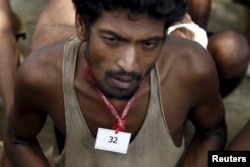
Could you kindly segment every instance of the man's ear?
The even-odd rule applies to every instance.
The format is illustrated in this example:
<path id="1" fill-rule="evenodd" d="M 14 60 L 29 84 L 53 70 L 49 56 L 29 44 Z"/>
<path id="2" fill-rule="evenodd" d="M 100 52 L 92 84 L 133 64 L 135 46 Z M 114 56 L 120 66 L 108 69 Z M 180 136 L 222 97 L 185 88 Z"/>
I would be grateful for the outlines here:
<path id="1" fill-rule="evenodd" d="M 82 41 L 82 40 L 86 40 L 86 34 L 85 27 L 82 17 L 78 14 L 76 13 L 75 23 L 76 25 L 75 24 L 76 33 L 77 37 Z"/>

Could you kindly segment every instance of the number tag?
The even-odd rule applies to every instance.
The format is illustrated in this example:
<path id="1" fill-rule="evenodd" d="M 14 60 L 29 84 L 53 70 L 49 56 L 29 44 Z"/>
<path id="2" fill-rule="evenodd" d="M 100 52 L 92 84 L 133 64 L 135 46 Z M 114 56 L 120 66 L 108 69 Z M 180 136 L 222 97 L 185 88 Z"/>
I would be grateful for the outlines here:
<path id="1" fill-rule="evenodd" d="M 131 133 L 122 132 L 118 132 L 117 135 L 114 130 L 99 128 L 98 129 L 97 136 L 96 138 L 95 147 L 93 148 L 108 151 L 109 151 L 126 154 L 128 148 L 131 135 Z"/>

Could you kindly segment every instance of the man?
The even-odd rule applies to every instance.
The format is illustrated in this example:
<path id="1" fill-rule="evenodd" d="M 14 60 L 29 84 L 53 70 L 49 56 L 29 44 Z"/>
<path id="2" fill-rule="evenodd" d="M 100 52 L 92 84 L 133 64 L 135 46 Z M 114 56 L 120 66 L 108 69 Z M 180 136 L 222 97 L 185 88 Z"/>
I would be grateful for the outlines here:
<path id="1" fill-rule="evenodd" d="M 36 23 L 32 36 L 30 47 L 31 52 L 37 49 L 57 41 L 68 38 L 74 34 L 75 34 L 74 24 L 75 22 L 75 14 L 74 7 L 71 1 L 72 0 L 49 0 L 45 5 L 44 9 L 41 12 Z"/>
<path id="2" fill-rule="evenodd" d="M 1 18 L 0 27 L 0 51 L 1 49 L 0 57 L 1 61 L 0 70 L 0 94 L 3 99 L 5 114 L 9 111 L 13 101 L 13 96 L 14 80 L 17 69 L 20 63 L 19 58 L 19 53 L 15 36 L 15 20 L 13 20 L 10 4 L 8 0 L 0 0 L 0 20 Z M 71 1 L 67 0 L 60 0 L 60 3 L 56 4 L 54 0 L 50 0 L 45 6 L 43 11 L 41 13 L 37 22 L 33 33 L 32 38 L 30 49 L 32 51 L 53 42 L 63 39 L 67 38 L 74 34 L 74 14 L 73 5 Z"/>
<path id="3" fill-rule="evenodd" d="M 15 36 L 23 36 L 20 33 L 16 34 L 17 27 L 15 23 L 15 18 L 13 21 L 13 12 L 11 12 L 10 2 L 7 0 L 0 0 L 0 51 L 1 49 L 0 58 L 0 94 L 3 99 L 4 111 L 6 112 L 2 115 L 6 116 L 10 109 L 13 102 L 13 98 L 14 82 L 17 69 L 20 63 L 19 57 L 19 53 Z M 74 34 L 75 31 L 74 26 L 74 20 L 75 16 L 74 7 L 70 0 L 49 0 L 45 6 L 38 19 L 35 26 L 30 46 L 30 51 L 34 50 L 59 40 L 67 38 Z M 0 133 L 0 139 L 2 139 L 3 135 L 4 128 L 1 126 Z M 1 119 L 5 122 L 5 117 Z"/>
<path id="4" fill-rule="evenodd" d="M 0 0 L 0 53 L 0 58 L 1 62 L 0 69 L 0 93 L 3 99 L 5 114 L 7 114 L 12 104 L 13 100 L 13 99 L 14 77 L 19 63 L 19 57 L 18 59 L 19 53 L 17 47 L 17 43 L 15 37 L 11 20 L 11 12 L 9 2 L 6 0 Z"/>
<path id="5" fill-rule="evenodd" d="M 12 22 L 11 21 L 11 12 L 9 2 L 6 0 L 0 0 L 0 54 L 0 95 L 3 100 L 4 112 L 3 117 L 4 115 L 4 118 L 1 119 L 4 123 L 0 125 L 3 125 L 0 130 L 0 146 L 2 147 L 3 143 L 2 143 L 4 131 L 5 123 L 5 117 L 9 113 L 11 106 L 13 102 L 14 88 L 14 80 L 19 62 L 19 53 L 17 48 L 17 44 L 14 31 Z"/>
<path id="6" fill-rule="evenodd" d="M 183 138 L 185 120 L 190 119 L 196 128 L 196 132 L 190 145 L 181 162 L 182 166 L 207 166 L 207 150 L 221 150 L 224 146 L 226 133 L 223 104 L 219 94 L 219 86 L 216 68 L 208 52 L 200 46 L 188 40 L 176 37 L 166 37 L 166 29 L 175 21 L 183 17 L 187 5 L 185 1 L 160 1 L 156 0 L 146 1 L 114 1 L 73 0 L 76 10 L 76 29 L 78 38 L 74 37 L 67 41 L 60 41 L 36 51 L 26 59 L 18 71 L 15 92 L 15 100 L 13 109 L 9 115 L 5 146 L 8 157 L 11 161 L 13 166 L 49 166 L 36 138 L 43 126 L 48 115 L 53 119 L 57 138 L 57 155 L 55 159 L 56 166 L 145 166 L 176 166 L 183 153 Z M 120 146 L 120 140 L 129 143 L 127 151 L 125 145 Z M 117 151 L 123 153 L 115 153 L 111 151 Z M 101 142 L 105 142 L 104 147 Z"/>

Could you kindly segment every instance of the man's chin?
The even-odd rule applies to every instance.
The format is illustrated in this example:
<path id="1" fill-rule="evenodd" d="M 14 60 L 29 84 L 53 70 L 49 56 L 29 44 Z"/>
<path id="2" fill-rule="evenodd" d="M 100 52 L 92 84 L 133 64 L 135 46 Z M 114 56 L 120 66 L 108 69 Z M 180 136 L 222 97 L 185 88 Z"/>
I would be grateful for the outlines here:
<path id="1" fill-rule="evenodd" d="M 128 100 L 132 98 L 136 91 L 139 85 L 136 86 L 129 89 L 122 89 L 110 87 L 110 88 L 105 87 L 101 84 L 98 83 L 98 87 L 99 89 L 107 98 L 121 100 Z"/>

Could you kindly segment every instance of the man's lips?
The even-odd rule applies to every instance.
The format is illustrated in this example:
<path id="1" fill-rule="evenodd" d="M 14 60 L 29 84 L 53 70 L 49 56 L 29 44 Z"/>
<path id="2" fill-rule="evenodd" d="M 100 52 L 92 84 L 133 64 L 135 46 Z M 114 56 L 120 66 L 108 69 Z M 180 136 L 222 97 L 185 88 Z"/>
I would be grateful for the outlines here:
<path id="1" fill-rule="evenodd" d="M 137 81 L 135 78 L 128 76 L 114 76 L 110 78 L 111 81 L 114 86 L 119 88 L 122 89 L 129 89 L 133 87 L 134 87 L 134 86 Z"/>

